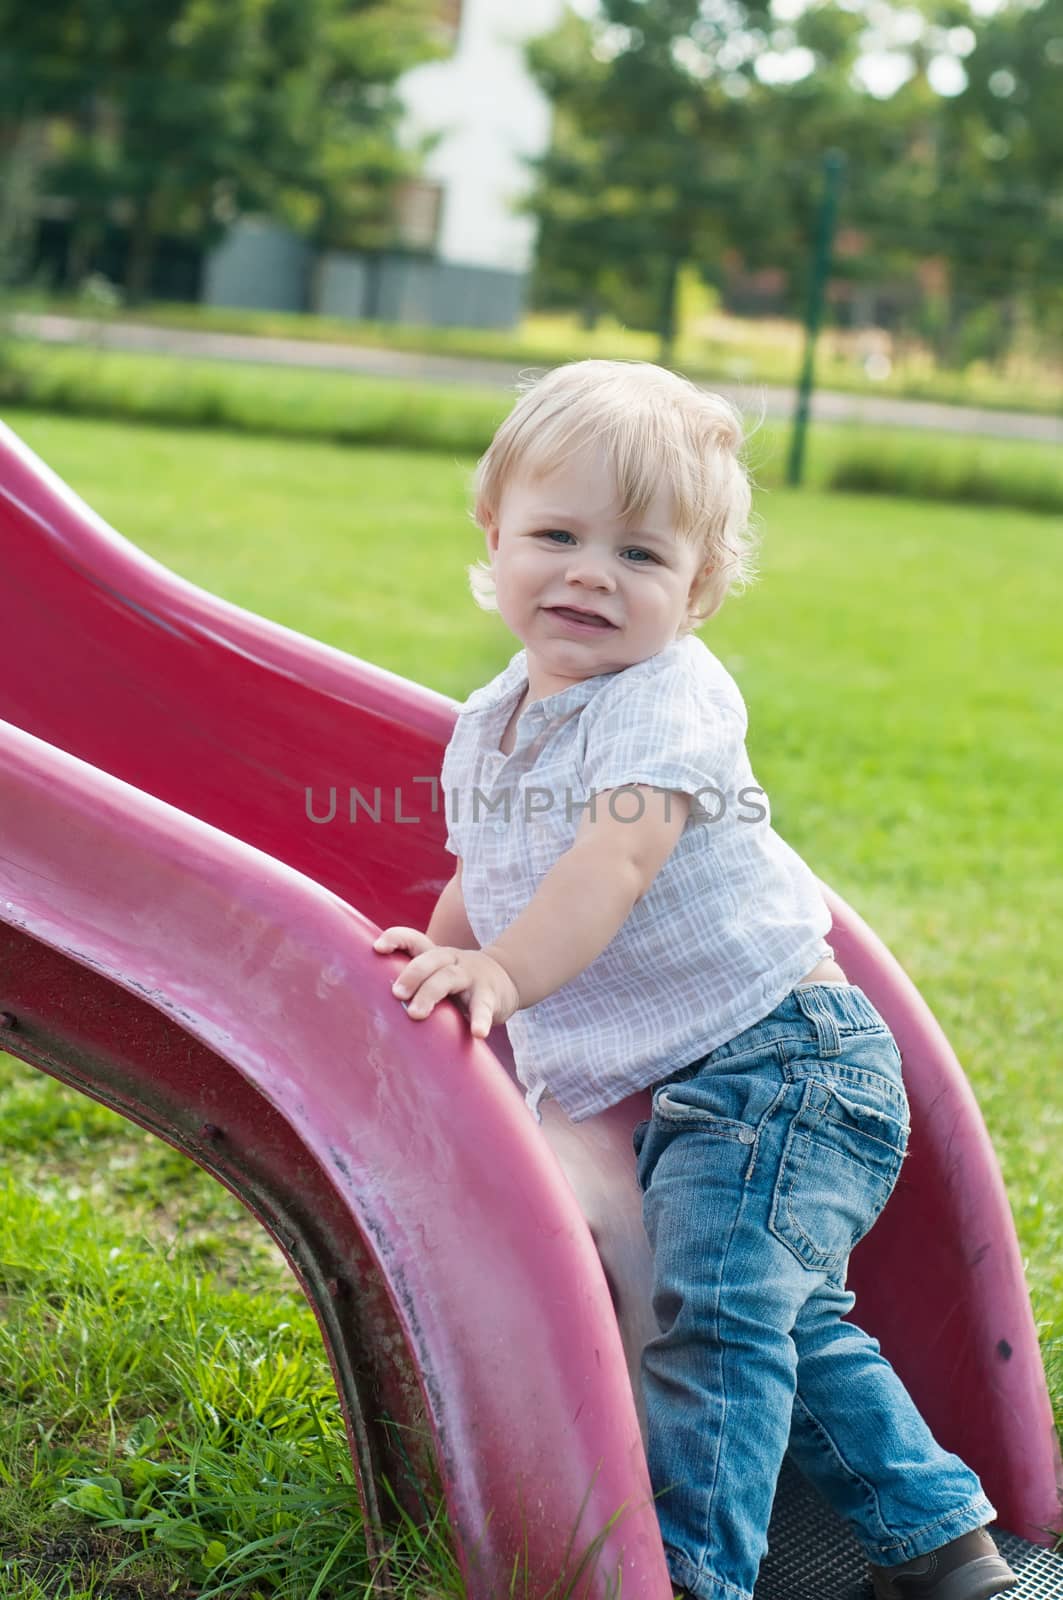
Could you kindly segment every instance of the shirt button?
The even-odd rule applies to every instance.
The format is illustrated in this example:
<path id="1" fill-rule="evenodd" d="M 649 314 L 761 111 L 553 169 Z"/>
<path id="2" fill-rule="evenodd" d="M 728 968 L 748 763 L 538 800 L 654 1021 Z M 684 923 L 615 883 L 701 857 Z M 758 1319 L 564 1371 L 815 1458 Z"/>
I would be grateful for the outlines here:
<path id="1" fill-rule="evenodd" d="M 505 832 L 507 826 L 505 822 L 497 821 L 492 824 L 493 831 L 497 834 L 501 834 Z"/>

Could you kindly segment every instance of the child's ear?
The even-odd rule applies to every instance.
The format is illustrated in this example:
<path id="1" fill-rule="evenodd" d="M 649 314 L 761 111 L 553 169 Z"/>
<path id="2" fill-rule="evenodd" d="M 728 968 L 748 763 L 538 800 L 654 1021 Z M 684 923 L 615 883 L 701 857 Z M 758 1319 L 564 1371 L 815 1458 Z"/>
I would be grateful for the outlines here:
<path id="1" fill-rule="evenodd" d="M 484 528 L 488 553 L 493 556 L 497 551 L 499 539 L 499 529 L 497 520 L 493 513 L 485 511 L 480 519 Z"/>
<path id="2" fill-rule="evenodd" d="M 697 592 L 708 579 L 714 570 L 713 562 L 708 562 L 697 570 L 691 583 L 688 598 L 692 599 Z"/>

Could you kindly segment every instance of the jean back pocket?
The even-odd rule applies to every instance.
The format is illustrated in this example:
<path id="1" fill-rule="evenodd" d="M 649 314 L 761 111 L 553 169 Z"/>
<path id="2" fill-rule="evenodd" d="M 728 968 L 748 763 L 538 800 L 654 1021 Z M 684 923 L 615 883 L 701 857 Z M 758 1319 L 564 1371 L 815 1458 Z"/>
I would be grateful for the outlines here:
<path id="1" fill-rule="evenodd" d="M 902 1095 L 883 1081 L 880 1094 L 860 1083 L 808 1080 L 802 1102 L 787 1134 L 772 1205 L 771 1230 L 805 1266 L 836 1276 L 844 1267 L 852 1250 L 879 1217 L 897 1180 L 907 1145 L 908 1123 Z"/>

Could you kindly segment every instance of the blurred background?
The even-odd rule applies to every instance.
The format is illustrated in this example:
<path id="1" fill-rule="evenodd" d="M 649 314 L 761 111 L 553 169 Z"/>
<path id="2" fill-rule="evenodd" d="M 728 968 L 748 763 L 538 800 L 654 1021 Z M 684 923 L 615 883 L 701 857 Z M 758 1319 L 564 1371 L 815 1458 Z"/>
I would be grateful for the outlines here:
<path id="1" fill-rule="evenodd" d="M 775 0 L 768 5 L 728 0 L 416 0 L 164 0 L 159 4 L 3 0 L 0 33 L 0 276 L 23 309 L 128 313 L 185 328 L 328 334 L 307 317 L 393 330 L 399 345 L 524 361 L 602 352 L 661 356 L 703 376 L 735 383 L 789 384 L 800 373 L 810 312 L 822 315 L 819 381 L 836 388 L 1052 412 L 1063 398 L 1063 122 L 1057 113 L 1063 54 L 1062 0 Z M 60 335 L 23 317 L 16 330 Z"/>

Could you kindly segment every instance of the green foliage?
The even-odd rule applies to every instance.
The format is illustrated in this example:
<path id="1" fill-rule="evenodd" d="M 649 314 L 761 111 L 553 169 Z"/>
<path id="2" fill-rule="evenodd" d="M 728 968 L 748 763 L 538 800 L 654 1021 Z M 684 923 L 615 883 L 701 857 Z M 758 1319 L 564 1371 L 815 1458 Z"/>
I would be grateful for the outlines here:
<path id="1" fill-rule="evenodd" d="M 378 1564 L 368 1553 L 341 1410 L 314 1319 L 263 1233 L 226 1191 L 184 1159 L 176 1156 L 166 1185 L 152 1184 L 153 1211 L 142 1216 L 101 1177 L 101 1149 L 127 1167 L 150 1161 L 156 1145 L 111 1113 L 0 1054 L 0 1137 L 14 1155 L 0 1198 L 0 1593 L 4 1600 L 89 1600 L 122 1594 L 207 1600 L 229 1593 L 250 1600 L 371 1600 Z M 439 1503 L 418 1522 L 396 1505 L 386 1553 L 396 1596 L 406 1600 L 461 1600 L 466 1590 Z M 238 1287 L 227 1289 L 205 1273 L 186 1224 L 206 1214 L 225 1243 L 217 1265 L 231 1273 L 236 1256 Z M 566 1600 L 570 1587 L 531 1596 L 518 1564 L 510 1590 L 513 1600 Z"/>
<path id="2" fill-rule="evenodd" d="M 510 405 L 505 392 L 462 387 L 454 389 L 292 369 L 274 371 L 264 383 L 260 369 L 209 361 L 120 355 L 76 348 L 52 352 L 12 342 L 7 371 L 0 374 L 0 395 L 6 407 L 27 406 L 54 412 L 160 422 L 179 427 L 213 427 L 224 430 L 287 434 L 349 444 L 379 444 L 447 451 L 480 452 Z"/>
<path id="3" fill-rule="evenodd" d="M 912 440 L 901 432 L 883 429 L 871 434 L 864 431 L 838 450 L 827 479 L 831 488 L 869 493 L 900 495 L 911 498 L 988 506 L 1010 506 L 1035 512 L 1063 514 L 1063 464 L 1058 450 L 1016 447 L 1002 449 L 998 441 L 970 440 L 962 451 L 952 442 L 922 439 L 913 449 Z"/>
<path id="4" fill-rule="evenodd" d="M 1060 262 L 1063 257 L 1063 120 L 1059 117 L 1058 90 L 1063 59 L 1063 0 L 1042 0 L 1034 6 L 1012 0 L 978 21 L 975 47 L 965 62 L 969 82 L 963 93 L 947 104 L 942 121 L 939 204 L 966 226 L 953 248 L 945 247 L 955 296 L 994 298 L 1012 324 L 1029 319 L 1038 341 L 1063 338 L 1063 294 L 1060 289 Z M 983 199 L 976 212 L 969 202 L 972 194 Z"/>
<path id="5" fill-rule="evenodd" d="M 537 182 L 530 204 L 543 229 L 536 284 L 543 303 L 581 304 L 589 319 L 606 307 L 637 326 L 657 328 L 666 353 L 675 335 L 676 273 L 685 262 L 696 262 L 713 281 L 722 281 L 725 257 L 738 248 L 749 266 L 779 259 L 783 243 L 792 250 L 794 222 L 806 225 L 817 171 L 801 163 L 802 150 L 821 150 L 823 124 L 838 128 L 838 115 L 858 99 L 846 83 L 854 52 L 855 19 L 826 9 L 801 19 L 807 38 L 820 46 L 814 82 L 819 116 L 805 103 L 792 107 L 785 93 L 769 91 L 755 76 L 756 57 L 768 46 L 772 20 L 758 1 L 715 10 L 691 0 L 649 5 L 637 0 L 603 0 L 598 18 L 588 21 L 568 13 L 556 30 L 528 47 L 530 68 L 556 108 L 551 151 L 536 164 Z M 796 150 L 787 139 L 795 126 L 801 136 Z"/>
<path id="6" fill-rule="evenodd" d="M 237 364 L 101 352 L 76 347 L 58 351 L 17 343 L 10 346 L 8 372 L 0 372 L 0 397 L 10 412 L 15 407 L 184 427 L 304 438 L 347 445 L 373 445 L 475 455 L 482 453 L 510 403 L 508 391 L 422 384 L 277 367 L 264 384 L 260 370 Z M 1050 445 L 882 427 L 873 431 L 817 423 L 812 436 L 811 483 L 875 493 L 1014 506 L 1042 511 L 1063 510 L 1063 464 Z M 774 423 L 753 445 L 785 437 L 786 427 Z M 767 483 L 772 479 L 774 456 L 769 456 Z"/>
<path id="7" fill-rule="evenodd" d="M 36 1507 L 22 1494 L 0 1508 L 0 1532 L 9 1551 L 14 1538 L 27 1545 L 25 1519 L 58 1529 L 87 1522 L 122 1538 L 110 1557 L 117 1577 L 130 1565 L 140 1574 L 166 1571 L 195 1581 L 197 1594 L 252 1593 L 260 1585 L 278 1600 L 371 1593 L 373 1568 L 366 1551 L 346 1438 L 331 1373 L 311 1314 L 270 1262 L 258 1269 L 257 1294 L 226 1292 L 208 1280 L 183 1245 L 162 1253 L 95 1203 L 70 1199 L 69 1155 L 61 1193 L 46 1198 L 40 1191 L 54 1170 L 52 1147 L 38 1145 L 32 1166 L 0 1196 L 0 1274 L 7 1313 L 0 1329 L 0 1404 L 17 1407 L 18 1425 L 0 1446 L 0 1478 L 11 1484 L 35 1461 Z M 258 1234 L 232 1199 L 186 1161 L 167 1203 L 179 1218 L 188 1202 L 213 1208 L 218 1229 Z M 31 1079 L 39 1098 L 64 1102 L 70 1093 Z M 112 1143 L 128 1144 L 129 1130 L 115 1117 Z M 400 1541 L 397 1550 L 399 1572 L 412 1564 Z M 27 1547 L 21 1564 L 32 1573 L 35 1553 Z M 85 1152 L 82 1177 L 91 1182 L 91 1153 Z M 440 1567 L 451 1560 L 439 1535 Z"/>
<path id="8" fill-rule="evenodd" d="M 568 12 L 553 33 L 528 46 L 529 68 L 556 108 L 555 136 L 551 149 L 535 165 L 538 180 L 529 206 L 541 223 L 540 281 L 549 284 L 545 297 L 577 296 L 591 319 L 607 304 L 639 326 L 656 328 L 666 357 L 675 338 L 678 273 L 684 262 L 711 253 L 718 210 L 733 197 L 736 174 L 734 151 L 737 98 L 707 86 L 702 67 L 722 38 L 730 18 L 713 20 L 697 0 L 657 0 L 651 7 L 636 0 L 602 0 L 599 16 L 588 22 Z"/>
<path id="9" fill-rule="evenodd" d="M 50 0 L 30 8 L 0 0 L 0 81 L 12 84 L 15 128 L 47 119 L 54 155 L 39 171 L 38 182 L 73 201 L 76 214 L 67 272 L 78 282 L 117 204 L 128 210 L 130 234 L 126 287 L 132 300 L 144 296 L 156 242 L 162 233 L 207 240 L 240 211 L 270 210 L 327 244 L 374 243 L 388 232 L 391 188 L 417 161 L 417 152 L 402 152 L 395 137 L 399 106 L 392 86 L 403 70 L 438 51 L 429 0 L 167 0 L 152 6 Z"/>
<path id="10" fill-rule="evenodd" d="M 542 225 L 535 295 L 542 306 L 579 308 L 589 323 L 605 310 L 638 327 L 657 327 L 666 351 L 672 340 L 675 263 L 692 263 L 734 304 L 756 304 L 758 271 L 768 270 L 774 303 L 792 315 L 802 312 L 826 150 L 842 150 L 847 169 L 833 269 L 832 304 L 840 320 L 871 321 L 932 336 L 938 359 L 954 369 L 1036 345 L 1039 334 L 1063 341 L 1063 297 L 1058 268 L 1063 242 L 1063 153 L 1054 86 L 1063 56 L 1063 0 L 1011 4 L 982 17 L 963 2 L 920 14 L 862 0 L 819 0 L 788 21 L 757 0 L 716 7 L 698 3 L 604 0 L 593 20 L 568 14 L 556 30 L 529 46 L 531 68 L 556 109 L 552 148 L 538 163 L 530 207 Z M 873 93 L 859 72 L 863 57 L 888 48 L 893 25 L 906 30 L 910 75 L 892 94 Z M 933 88 L 935 65 L 966 52 L 967 88 L 950 99 Z"/>
<path id="11" fill-rule="evenodd" d="M 543 367 L 591 357 L 652 360 L 658 347 L 653 335 L 604 316 L 588 329 L 574 313 L 531 313 L 513 330 L 392 323 L 298 313 L 159 302 L 122 316 L 122 322 L 203 332 L 229 332 L 378 349 L 489 358 L 513 368 Z M 961 372 L 937 366 L 927 346 L 913 341 L 900 348 L 888 372 L 869 373 L 862 341 L 836 329 L 829 330 L 817 353 L 818 387 L 853 393 L 936 400 L 945 403 L 1054 414 L 1059 410 L 1059 376 L 1049 360 L 1039 360 L 1033 351 L 1000 367 L 976 358 Z M 679 273 L 679 331 L 673 365 L 695 381 L 735 385 L 791 385 L 799 368 L 805 335 L 798 322 L 740 317 L 713 309 L 719 294 L 691 266 Z M 85 342 L 107 342 L 106 326 L 115 307 L 113 286 L 94 275 L 73 299 L 23 291 L 11 299 L 21 314 L 49 312 L 79 318 Z M 992 337 L 991 306 L 968 323 L 972 351 L 981 349 L 986 320 Z M 48 364 L 45 351 L 30 353 L 28 345 L 23 348 L 24 362 Z M 5 392 L 13 400 L 18 382 L 13 375 Z M 509 382 L 510 374 L 498 368 L 499 383 Z M 33 324 L 22 322 L 27 339 Z"/>

